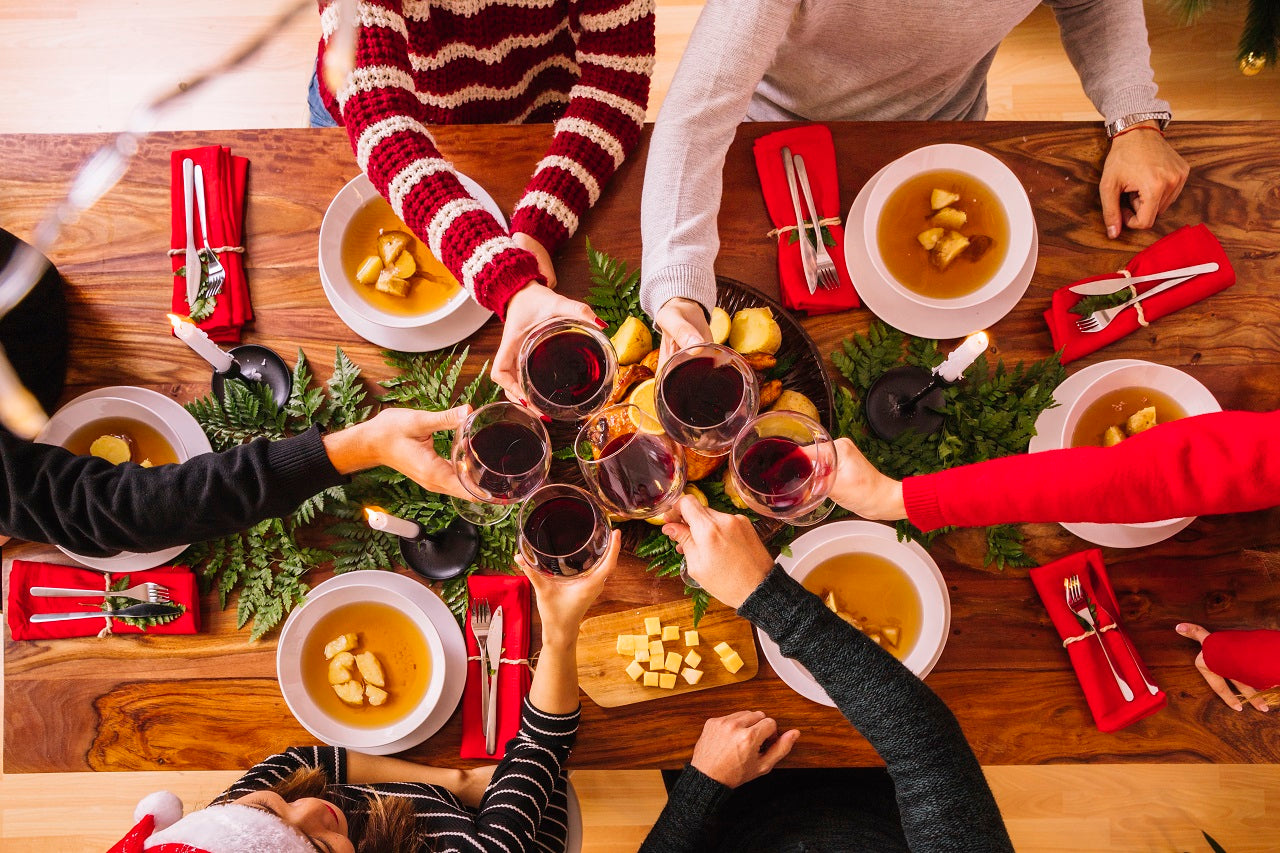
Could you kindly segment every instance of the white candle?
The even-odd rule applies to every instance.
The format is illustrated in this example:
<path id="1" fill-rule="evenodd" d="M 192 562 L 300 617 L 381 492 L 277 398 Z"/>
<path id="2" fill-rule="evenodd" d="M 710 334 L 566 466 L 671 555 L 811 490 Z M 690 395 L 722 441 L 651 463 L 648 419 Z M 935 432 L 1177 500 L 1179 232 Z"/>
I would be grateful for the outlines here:
<path id="1" fill-rule="evenodd" d="M 945 381 L 952 383 L 959 381 L 964 372 L 987 348 L 989 344 L 988 335 L 984 332 L 979 332 L 969 336 L 957 349 L 950 353 L 946 360 L 933 371 Z"/>
<path id="2" fill-rule="evenodd" d="M 177 337 L 204 359 L 219 373 L 226 373 L 231 370 L 234 364 L 234 358 L 211 341 L 206 333 L 190 320 L 174 314 L 167 314 Z"/>
<path id="3" fill-rule="evenodd" d="M 364 510 L 368 524 L 371 528 L 389 533 L 405 539 L 417 539 L 421 534 L 421 526 L 415 522 L 392 515 L 377 507 L 365 507 Z"/>

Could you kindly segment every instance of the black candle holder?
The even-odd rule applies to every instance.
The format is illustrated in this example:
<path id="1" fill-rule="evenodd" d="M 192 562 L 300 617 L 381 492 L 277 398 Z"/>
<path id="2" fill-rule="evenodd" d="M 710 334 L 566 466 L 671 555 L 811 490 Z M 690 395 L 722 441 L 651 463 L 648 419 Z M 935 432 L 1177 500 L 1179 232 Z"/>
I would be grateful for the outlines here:
<path id="1" fill-rule="evenodd" d="M 416 538 L 400 538 L 400 551 L 405 563 L 416 573 L 432 581 L 444 581 L 460 576 L 475 561 L 479 548 L 479 535 L 477 527 L 464 519 L 457 518 L 442 531 L 435 534 L 422 533 Z"/>
<path id="2" fill-rule="evenodd" d="M 875 434 L 886 441 L 891 441 L 909 430 L 925 435 L 935 433 L 942 427 L 943 417 L 940 411 L 944 404 L 943 390 L 949 383 L 933 372 L 916 366 L 899 366 L 886 371 L 872 384 L 866 396 L 864 406 L 869 425 Z"/>
<path id="3" fill-rule="evenodd" d="M 213 392 L 219 401 L 223 401 L 225 380 L 234 379 L 265 384 L 271 389 L 273 399 L 278 407 L 283 408 L 289 400 L 292 389 L 292 374 L 285 362 L 276 352 L 264 346 L 253 344 L 236 346 L 228 351 L 234 360 L 232 367 L 224 373 L 214 370 L 211 383 Z"/>

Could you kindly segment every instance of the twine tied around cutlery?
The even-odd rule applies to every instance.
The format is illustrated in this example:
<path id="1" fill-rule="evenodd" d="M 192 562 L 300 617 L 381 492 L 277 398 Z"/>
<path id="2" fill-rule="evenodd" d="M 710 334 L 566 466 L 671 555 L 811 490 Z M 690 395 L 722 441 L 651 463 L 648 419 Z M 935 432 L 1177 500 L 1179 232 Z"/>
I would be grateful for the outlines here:
<path id="1" fill-rule="evenodd" d="M 499 657 L 498 664 L 523 665 L 533 671 L 536 665 L 540 652 L 533 655 L 532 659 L 527 658 L 515 659 L 510 659 L 503 657 Z M 467 656 L 467 662 L 474 661 L 479 662 L 481 659 L 479 655 Z M 496 673 L 496 666 L 494 669 Z"/>
<path id="2" fill-rule="evenodd" d="M 1140 302 L 1132 306 L 1135 309 L 1138 323 L 1141 327 L 1145 327 L 1149 326 L 1149 322 L 1145 317 L 1142 303 Z M 1117 274 L 1127 278 L 1131 278 L 1132 274 L 1128 269 L 1122 268 L 1117 270 Z M 1128 289 L 1131 295 L 1127 298 L 1135 298 L 1139 295 L 1135 285 L 1130 285 Z"/>
<path id="3" fill-rule="evenodd" d="M 247 250 L 242 246 L 223 246 L 215 248 L 197 250 L 197 255 L 202 255 L 207 252 L 211 252 L 216 255 L 230 252 L 243 254 Z M 186 248 L 170 249 L 167 252 L 168 256 L 173 257 L 186 254 Z"/>
<path id="4" fill-rule="evenodd" d="M 1070 637 L 1062 641 L 1063 648 L 1066 648 L 1073 643 L 1085 640 L 1090 637 L 1115 629 L 1117 626 L 1114 622 L 1097 629 L 1090 629 L 1077 636 Z"/>
<path id="5" fill-rule="evenodd" d="M 788 225 L 775 228 L 766 233 L 766 237 L 771 238 L 790 233 L 801 229 L 802 225 Z M 816 225 L 829 228 L 833 226 L 841 224 L 841 219 L 837 216 L 825 217 L 819 220 Z M 808 227 L 809 220 L 802 220 L 806 224 L 802 227 Z"/>
<path id="6" fill-rule="evenodd" d="M 104 574 L 104 591 L 105 595 L 103 603 L 105 610 L 104 615 L 105 625 L 96 636 L 99 639 L 110 637 L 113 633 L 112 624 L 112 614 L 115 609 L 111 605 L 111 591 L 112 579 L 110 574 Z"/>

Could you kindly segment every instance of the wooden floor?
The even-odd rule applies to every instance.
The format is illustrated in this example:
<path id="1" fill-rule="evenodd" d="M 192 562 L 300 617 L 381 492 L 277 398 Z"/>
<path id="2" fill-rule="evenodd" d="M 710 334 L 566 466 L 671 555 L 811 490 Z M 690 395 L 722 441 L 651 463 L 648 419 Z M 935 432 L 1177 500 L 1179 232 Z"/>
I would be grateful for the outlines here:
<path id="1" fill-rule="evenodd" d="M 0 132 L 83 132 L 121 129 L 137 102 L 189 77 L 271 19 L 280 0 L 229 0 L 207 5 L 162 3 L 158 0 L 70 0 L 56 5 L 0 0 L 0 78 L 8 84 Z M 1104 766 L 990 767 L 988 775 L 1018 850 L 1038 853 L 1112 851 L 1135 853 L 1208 850 L 1199 831 L 1209 831 L 1232 853 L 1262 853 L 1280 848 L 1280 768 L 1194 765 Z M 203 804 L 236 774 L 215 772 L 0 776 L 0 848 L 9 853 L 103 851 L 128 828 L 134 803 L 145 793 L 166 787 L 190 805 Z M 1183 28 L 1171 19 L 1163 0 L 1147 0 L 1156 79 L 1178 117 L 1189 119 L 1280 119 L 1280 73 L 1270 70 L 1252 79 L 1241 76 L 1233 60 L 1245 3 L 1221 3 L 1196 27 Z M 304 14 L 250 67 L 230 76 L 159 119 L 161 129 L 200 129 L 302 126 L 306 121 L 305 94 L 319 28 L 314 15 Z M 989 86 L 992 119 L 1096 119 L 1061 48 L 1051 13 L 1042 6 L 1007 39 L 992 68 Z M 666 800 L 658 775 L 647 771 L 579 771 L 573 778 L 582 799 L 589 853 L 634 851 Z M 702 4 L 658 0 L 659 54 L 650 117 L 654 117 Z M 1255 714 L 1259 730 L 1278 721 Z M 50 713 L 56 713 L 57 699 L 50 696 Z"/>

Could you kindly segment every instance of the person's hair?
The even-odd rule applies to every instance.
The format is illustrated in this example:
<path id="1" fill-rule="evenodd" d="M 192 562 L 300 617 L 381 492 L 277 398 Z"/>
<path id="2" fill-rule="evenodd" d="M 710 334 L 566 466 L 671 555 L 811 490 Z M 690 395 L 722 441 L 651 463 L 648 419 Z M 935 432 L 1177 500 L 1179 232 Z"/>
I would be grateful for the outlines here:
<path id="1" fill-rule="evenodd" d="M 357 815 L 352 824 L 352 842 L 357 853 L 398 853 L 432 849 L 428 837 L 417 829 L 415 814 L 409 799 L 369 793 L 366 800 L 368 815 Z M 310 797 L 324 797 L 327 776 L 322 768 L 299 768 L 265 789 L 274 792 L 287 802 Z M 227 792 L 214 800 L 213 804 L 225 804 L 239 797 Z"/>

